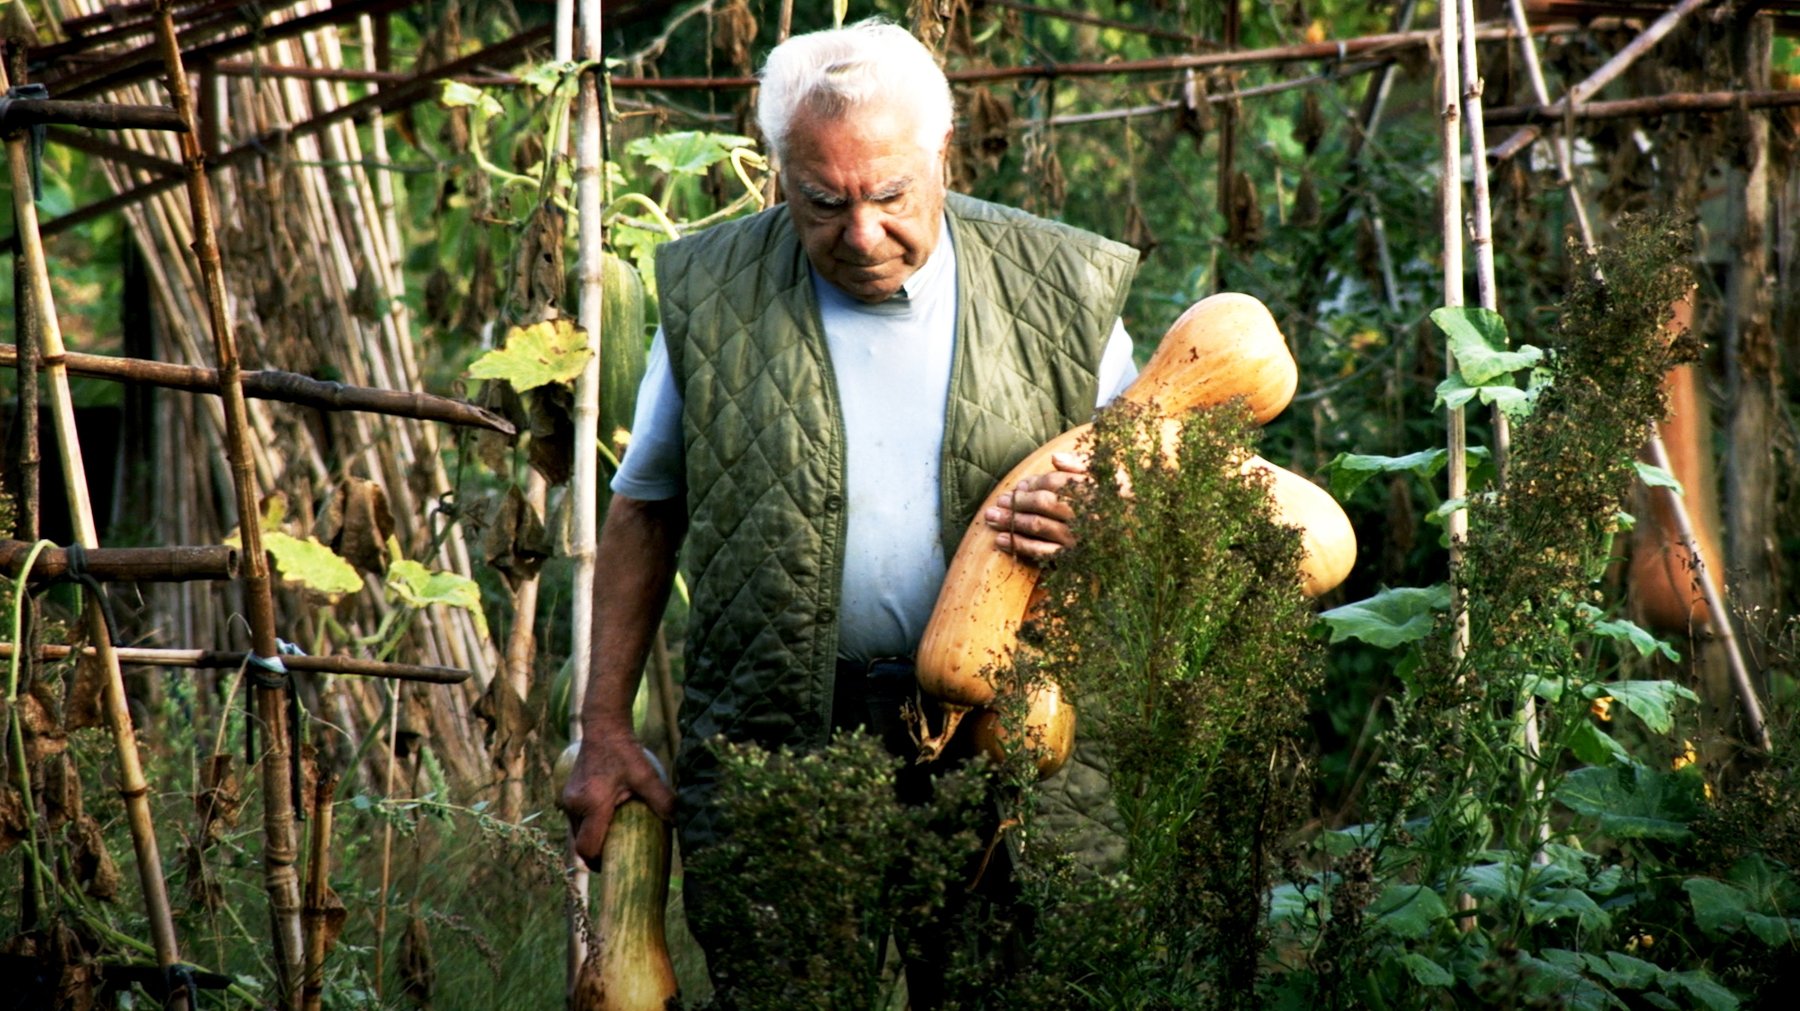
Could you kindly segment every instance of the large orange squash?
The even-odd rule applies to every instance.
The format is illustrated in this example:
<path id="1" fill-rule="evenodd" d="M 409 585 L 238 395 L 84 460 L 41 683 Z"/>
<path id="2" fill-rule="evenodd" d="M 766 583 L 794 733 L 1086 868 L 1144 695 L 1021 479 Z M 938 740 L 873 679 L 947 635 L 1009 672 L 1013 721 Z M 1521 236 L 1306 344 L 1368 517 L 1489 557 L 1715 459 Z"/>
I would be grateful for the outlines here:
<path id="1" fill-rule="evenodd" d="M 1078 452 L 1092 425 L 1080 425 L 1034 451 L 1002 480 L 977 512 L 951 562 L 917 655 L 919 685 L 945 712 L 938 732 L 922 734 L 922 757 L 940 754 L 968 710 L 992 702 L 995 689 L 987 673 L 1010 666 L 1020 629 L 1028 616 L 1040 569 L 998 549 L 983 517 L 987 508 L 1026 477 L 1052 472 L 1054 453 Z M 1196 409 L 1243 397 L 1258 424 L 1272 419 L 1289 403 L 1298 382 L 1295 364 L 1272 317 L 1258 299 L 1238 293 L 1221 293 L 1195 303 L 1172 325 L 1145 368 L 1120 397 L 1170 419 Z M 1244 465 L 1264 468 L 1272 477 L 1271 494 L 1282 521 L 1301 528 L 1306 550 L 1303 566 L 1306 593 L 1322 593 L 1341 582 L 1355 558 L 1355 539 L 1347 519 L 1331 496 L 1304 479 L 1257 457 Z M 1072 742 L 1073 706 L 1034 695 L 1025 736 L 1048 744 L 1050 753 L 1038 766 L 1045 776 L 1061 765 L 1053 750 L 1060 742 Z M 989 723 L 984 742 L 998 747 L 997 729 Z"/>

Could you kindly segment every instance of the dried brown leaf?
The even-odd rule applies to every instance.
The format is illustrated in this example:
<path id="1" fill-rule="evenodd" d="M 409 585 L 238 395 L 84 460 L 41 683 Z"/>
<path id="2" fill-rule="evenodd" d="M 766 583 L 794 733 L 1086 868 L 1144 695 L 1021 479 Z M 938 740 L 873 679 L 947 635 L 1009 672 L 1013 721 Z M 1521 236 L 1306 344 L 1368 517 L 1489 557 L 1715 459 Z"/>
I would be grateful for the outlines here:
<path id="1" fill-rule="evenodd" d="M 565 293 L 564 240 L 565 215 L 554 203 L 546 201 L 539 204 L 520 236 L 514 262 L 512 300 L 518 311 L 521 325 L 537 322 L 554 317 L 550 308 L 561 304 Z"/>
<path id="2" fill-rule="evenodd" d="M 1227 234 L 1227 240 L 1234 248 L 1244 251 L 1253 249 L 1259 244 L 1262 230 L 1262 219 L 1256 187 L 1246 171 L 1240 170 L 1232 177 Z"/>
<path id="3" fill-rule="evenodd" d="M 713 15 L 713 47 L 725 56 L 726 61 L 734 68 L 747 71 L 751 64 L 752 45 L 758 33 L 758 23 L 746 0 L 732 0 L 721 8 L 715 8 Z"/>
<path id="4" fill-rule="evenodd" d="M 379 575 L 385 573 L 388 565 L 387 540 L 394 534 L 395 526 L 384 489 L 374 481 L 357 477 L 349 477 L 338 484 L 325 508 L 320 514 L 314 528 L 317 538 L 364 573 Z"/>
<path id="5" fill-rule="evenodd" d="M 1290 219 L 1293 225 L 1302 228 L 1312 228 L 1320 223 L 1322 216 L 1321 204 L 1316 185 L 1312 177 L 1308 176 L 1301 180 L 1296 189 Z"/>
<path id="6" fill-rule="evenodd" d="M 528 461 L 553 485 L 566 484 L 572 473 L 574 449 L 573 390 L 561 383 L 552 383 L 532 389 L 524 397 L 531 440 L 527 448 Z"/>
<path id="7" fill-rule="evenodd" d="M 68 681 L 69 687 L 63 703 L 63 725 L 66 733 L 102 725 L 104 718 L 102 703 L 103 688 L 107 675 L 104 667 L 97 656 L 78 654 L 74 666 L 74 676 Z"/>
<path id="8" fill-rule="evenodd" d="M 82 789 L 78 772 L 69 755 L 65 753 L 46 762 L 43 767 L 43 784 L 40 796 L 44 811 L 45 825 L 49 830 L 56 830 L 69 821 L 80 818 L 83 813 Z"/>
<path id="9" fill-rule="evenodd" d="M 84 814 L 70 823 L 65 834 L 70 847 L 65 854 L 77 883 L 81 884 L 89 896 L 100 901 L 109 901 L 116 897 L 121 881 L 120 871 L 106 848 L 99 822 L 91 816 Z"/>
<path id="10" fill-rule="evenodd" d="M 235 755 L 229 753 L 219 753 L 211 756 L 202 763 L 199 771 L 201 786 L 193 798 L 200 825 L 201 845 L 208 845 L 223 838 L 225 831 L 237 824 L 242 803 L 241 785 L 234 768 Z"/>
<path id="11" fill-rule="evenodd" d="M 1301 115 L 1295 127 L 1295 134 L 1306 153 L 1310 155 L 1316 151 L 1325 133 L 1326 123 L 1317 91 L 1309 88 L 1304 95 Z"/>
<path id="12" fill-rule="evenodd" d="M 498 501 L 485 529 L 483 542 L 484 554 L 489 565 L 516 580 L 535 575 L 552 552 L 549 536 L 536 508 L 529 503 L 516 485 L 511 485 Z"/>
<path id="13" fill-rule="evenodd" d="M 511 687 L 506 677 L 494 677 L 488 687 L 472 708 L 472 713 L 483 723 L 494 769 L 503 770 L 529 745 L 534 727 L 523 700 Z"/>

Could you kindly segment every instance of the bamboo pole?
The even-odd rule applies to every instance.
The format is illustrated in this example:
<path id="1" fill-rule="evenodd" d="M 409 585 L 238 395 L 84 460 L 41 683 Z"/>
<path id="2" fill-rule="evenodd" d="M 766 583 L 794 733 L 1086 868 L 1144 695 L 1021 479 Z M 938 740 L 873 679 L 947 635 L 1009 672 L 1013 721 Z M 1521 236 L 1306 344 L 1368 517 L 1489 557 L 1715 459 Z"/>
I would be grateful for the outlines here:
<path id="1" fill-rule="evenodd" d="M 113 130 L 136 129 L 178 131 L 186 128 L 174 110 L 155 106 L 150 107 L 53 99 L 13 99 L 0 114 L 0 131 L 7 132 L 43 125 L 60 125 Z"/>
<path id="2" fill-rule="evenodd" d="M 188 190 L 195 240 L 194 249 L 209 310 L 225 417 L 225 433 L 245 561 L 243 582 L 254 654 L 278 663 L 270 568 L 261 539 L 257 488 L 251 462 L 248 419 L 236 343 L 225 305 L 224 279 L 212 217 L 212 203 L 197 132 L 192 129 L 193 106 L 168 0 L 158 0 L 158 34 L 172 105 L 190 122 L 190 130 L 180 135 L 184 162 L 188 169 Z M 289 689 L 259 685 L 254 689 L 258 719 L 264 730 L 262 792 L 264 807 L 264 868 L 273 930 L 276 1004 L 285 1011 L 295 1006 L 303 978 L 299 883 L 295 868 L 297 857 L 290 765 L 298 757 L 290 753 L 286 700 Z"/>
<path id="3" fill-rule="evenodd" d="M 28 152 L 22 136 L 6 140 L 17 231 L 21 250 L 19 269 L 28 275 L 45 360 L 56 433 L 62 457 L 65 486 L 78 543 L 90 549 L 99 546 L 66 370 L 53 363 L 64 351 L 45 254 L 38 233 Z M 103 705 L 114 740 L 118 766 L 118 790 L 127 812 L 157 963 L 167 971 L 180 963 L 180 954 L 166 888 L 154 822 L 119 663 L 98 597 L 89 594 L 85 603 L 85 618 L 104 672 Z M 169 1006 L 185 1010 L 191 996 L 183 989 L 169 996 Z M 0 92 L 10 89 L 10 77 L 0 60 Z"/>
<path id="4" fill-rule="evenodd" d="M 1689 13 L 1710 0 L 1681 0 L 1588 77 L 1569 89 L 1565 97 L 1555 104 L 1554 116 L 1580 105 L 1620 75 L 1671 31 Z M 1535 126 L 1528 126 L 1519 130 L 1493 149 L 1490 156 L 1496 164 L 1510 159 L 1531 143 L 1541 131 Z"/>
<path id="5" fill-rule="evenodd" d="M 308 874 L 304 915 L 306 942 L 306 975 L 302 1000 L 303 1011 L 321 1011 L 324 986 L 324 962 L 328 951 L 329 887 L 331 834 L 337 775 L 324 774 L 319 777 L 315 786 L 310 837 Z"/>
<path id="6" fill-rule="evenodd" d="M 1439 187 L 1442 237 L 1443 305 L 1454 308 L 1464 305 L 1463 271 L 1461 177 L 1459 33 L 1455 5 L 1446 2 L 1440 5 L 1439 85 L 1440 131 L 1442 163 Z M 1450 543 L 1449 558 L 1453 631 L 1452 656 L 1458 663 L 1466 656 L 1470 643 L 1469 615 L 1462 594 L 1463 547 L 1468 531 L 1467 511 L 1459 508 L 1445 519 Z M 1446 425 L 1448 455 L 1446 500 L 1467 499 L 1467 440 L 1464 410 L 1448 407 Z M 1455 376 L 1457 368 L 1454 353 L 1445 345 L 1446 374 Z"/>
<path id="7" fill-rule="evenodd" d="M 283 665 L 294 672 L 314 674 L 336 674 L 437 684 L 460 684 L 470 679 L 469 671 L 448 667 L 399 663 L 338 655 L 283 655 Z M 243 666 L 249 654 L 243 651 L 136 647 L 117 647 L 114 651 L 122 664 L 153 666 L 168 668 L 235 669 Z M 48 660 L 61 660 L 77 654 L 85 657 L 97 655 L 94 646 L 78 648 L 57 644 L 43 644 L 36 649 L 36 656 Z M 0 659 L 11 657 L 14 648 L 11 643 L 0 642 Z"/>
<path id="8" fill-rule="evenodd" d="M 1767 109 L 1800 106 L 1800 91 L 1727 91 L 1679 92 L 1636 98 L 1591 102 L 1567 110 L 1541 99 L 1537 104 L 1496 107 L 1487 110 L 1488 125 L 1529 123 L 1540 126 L 1553 125 L 1566 119 L 1581 120 L 1602 120 L 1649 117 L 1683 113 L 1696 114 L 1732 112 L 1742 109 Z"/>
<path id="9" fill-rule="evenodd" d="M 602 116 L 598 72 L 583 73 L 576 98 L 575 161 L 577 264 L 580 287 L 578 318 L 591 353 L 576 383 L 574 413 L 574 462 L 568 491 L 572 510 L 569 552 L 574 567 L 571 600 L 571 685 L 567 718 L 571 742 L 582 741 L 581 705 L 590 679 L 598 532 L 601 350 L 603 329 Z M 566 994 L 574 994 L 589 951 L 586 925 L 590 880 L 585 862 L 575 852 L 572 830 L 565 843 L 565 870 L 574 899 L 568 911 L 565 972 Z M 558 15 L 579 23 L 582 59 L 604 67 L 601 42 L 602 20 L 600 0 L 559 0 Z"/>
<path id="10" fill-rule="evenodd" d="M 448 423 L 493 431 L 512 439 L 518 432 L 510 421 L 488 409 L 466 401 L 424 393 L 357 386 L 276 370 L 248 370 L 239 372 L 246 397 L 284 402 L 330 411 L 350 411 Z M 217 369 L 132 358 L 65 352 L 63 363 L 72 374 L 191 392 L 217 394 L 221 389 Z M 0 343 L 0 367 L 17 367 L 20 357 L 17 347 Z"/>
<path id="11" fill-rule="evenodd" d="M 301 79 L 388 85 L 406 83 L 416 76 L 408 73 L 334 66 L 321 66 L 237 60 L 220 61 L 213 69 L 226 76 L 269 78 L 293 77 Z M 523 79 L 516 75 L 500 73 L 462 74 L 449 79 L 461 83 L 484 88 L 509 88 L 524 85 Z"/>
<path id="12" fill-rule="evenodd" d="M 132 548 L 94 548 L 83 552 L 81 572 L 101 582 L 170 582 L 232 579 L 236 577 L 239 561 L 236 549 L 221 545 L 207 546 Z M 52 547 L 40 553 L 30 573 L 31 582 L 51 582 L 71 575 L 70 551 Z M 0 571 L 11 573 L 30 553 L 34 543 L 21 540 L 0 541 Z"/>
<path id="13" fill-rule="evenodd" d="M 1342 61 L 1354 55 L 1397 53 L 1402 50 L 1431 47 L 1439 34 L 1428 29 L 1265 48 L 1105 62 L 1045 63 L 1005 67 L 952 70 L 945 73 L 953 84 L 1036 78 L 1097 77 L 1169 72 L 1210 67 L 1249 66 L 1299 62 Z M 757 86 L 756 77 L 612 77 L 611 86 L 616 90 L 742 90 Z M 1511 28 L 1502 23 L 1479 27 L 1475 36 L 1482 41 L 1510 38 Z M 1579 30 L 1567 22 L 1534 27 L 1536 35 L 1564 36 Z"/>

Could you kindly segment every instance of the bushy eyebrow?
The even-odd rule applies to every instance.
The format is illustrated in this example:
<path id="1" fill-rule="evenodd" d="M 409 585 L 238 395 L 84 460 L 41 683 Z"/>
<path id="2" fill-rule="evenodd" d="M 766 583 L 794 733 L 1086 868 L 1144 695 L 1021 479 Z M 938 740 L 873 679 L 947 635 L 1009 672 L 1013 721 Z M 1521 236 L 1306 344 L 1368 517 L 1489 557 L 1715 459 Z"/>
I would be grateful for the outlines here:
<path id="1" fill-rule="evenodd" d="M 823 207 L 836 208 L 845 206 L 850 202 L 850 198 L 827 190 L 807 182 L 798 182 L 794 188 L 808 201 Z M 870 202 L 883 202 L 901 195 L 913 187 L 913 177 L 903 176 L 885 182 L 865 195 L 864 199 Z"/>

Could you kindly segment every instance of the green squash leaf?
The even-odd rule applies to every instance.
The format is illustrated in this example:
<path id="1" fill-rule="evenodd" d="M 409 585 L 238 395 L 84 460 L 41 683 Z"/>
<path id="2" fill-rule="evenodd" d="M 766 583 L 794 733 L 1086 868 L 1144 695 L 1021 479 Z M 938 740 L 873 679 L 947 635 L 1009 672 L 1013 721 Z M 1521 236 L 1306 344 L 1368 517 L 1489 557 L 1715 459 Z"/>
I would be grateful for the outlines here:
<path id="1" fill-rule="evenodd" d="M 1411 884 L 1389 885 L 1368 908 L 1366 916 L 1375 925 L 1401 939 L 1416 940 L 1427 936 L 1434 926 L 1448 918 L 1448 908 L 1435 891 L 1423 885 Z"/>
<path id="2" fill-rule="evenodd" d="M 471 364 L 467 374 L 476 379 L 505 379 L 520 393 L 554 382 L 571 383 L 579 376 L 593 353 L 588 344 L 586 331 L 568 318 L 540 321 L 527 327 L 512 327 L 507 333 L 504 347 L 488 352 Z"/>
<path id="3" fill-rule="evenodd" d="M 1436 962 L 1417 952 L 1407 952 L 1400 957 L 1400 962 L 1408 971 L 1414 981 L 1423 986 L 1446 987 L 1453 985 L 1456 979 L 1450 972 Z"/>
<path id="4" fill-rule="evenodd" d="M 1391 648 L 1422 639 L 1430 632 L 1434 622 L 1434 612 L 1449 610 L 1450 590 L 1446 583 L 1417 589 L 1413 587 L 1387 589 L 1373 597 L 1322 612 L 1320 617 L 1331 629 L 1330 642 L 1334 643 L 1349 639 L 1358 639 L 1381 648 Z"/>
<path id="5" fill-rule="evenodd" d="M 1698 696 L 1691 690 L 1672 681 L 1657 680 L 1653 681 L 1635 681 L 1597 682 L 1584 685 L 1582 691 L 1590 699 L 1609 695 L 1615 704 L 1633 713 L 1654 733 L 1662 734 L 1670 732 L 1673 727 L 1672 710 L 1679 700 L 1698 702 Z"/>
<path id="6" fill-rule="evenodd" d="M 676 175 L 701 175 L 713 165 L 728 158 L 734 148 L 754 148 L 755 143 L 751 138 L 737 135 L 696 131 L 674 131 L 640 138 L 629 143 L 626 149 L 628 153 L 642 158 L 653 168 Z"/>
<path id="7" fill-rule="evenodd" d="M 1447 342 L 1456 360 L 1458 374 L 1468 386 L 1479 387 L 1517 371 L 1535 366 L 1543 359 L 1543 351 L 1526 344 L 1515 350 L 1506 350 L 1509 342 L 1505 320 L 1495 311 L 1478 307 L 1441 307 L 1433 312 L 1430 318 L 1446 334 Z"/>
<path id="8" fill-rule="evenodd" d="M 455 573 L 432 570 L 417 562 L 399 557 L 396 544 L 395 559 L 387 571 L 387 587 L 390 594 L 409 606 L 420 608 L 435 604 L 462 608 L 470 612 L 479 634 L 485 638 L 488 634 L 488 626 L 481 604 L 479 587 L 473 580 Z"/>
<path id="9" fill-rule="evenodd" d="M 1615 838 L 1641 838 L 1680 841 L 1691 834 L 1687 823 L 1701 810 L 1701 784 L 1696 776 L 1662 772 L 1634 763 L 1624 767 L 1581 767 L 1570 772 L 1555 793 L 1556 799 L 1578 813 L 1598 820 L 1600 830 Z"/>
<path id="10" fill-rule="evenodd" d="M 1333 496 L 1342 500 L 1373 476 L 1385 473 L 1413 473 L 1428 482 L 1442 469 L 1448 459 L 1448 450 L 1439 448 L 1421 451 L 1396 457 L 1392 456 L 1341 453 L 1327 465 Z"/>
<path id="11" fill-rule="evenodd" d="M 315 538 L 308 537 L 303 540 L 279 531 L 265 531 L 262 536 L 264 545 L 282 579 L 287 582 L 296 583 L 318 592 L 333 595 L 356 592 L 362 588 L 364 581 L 351 564 Z"/>

